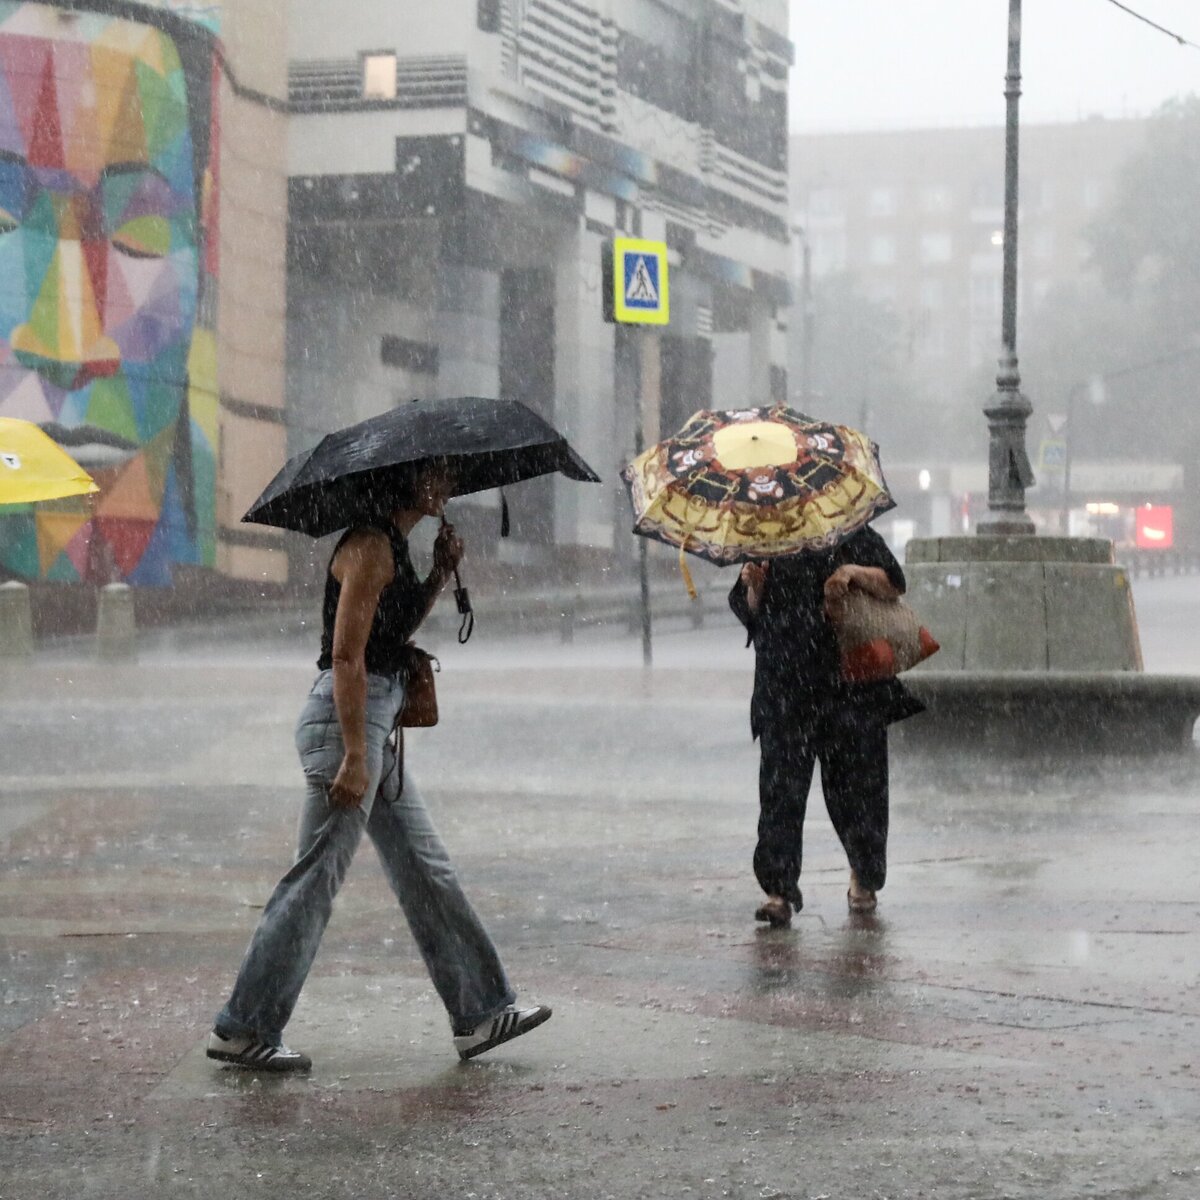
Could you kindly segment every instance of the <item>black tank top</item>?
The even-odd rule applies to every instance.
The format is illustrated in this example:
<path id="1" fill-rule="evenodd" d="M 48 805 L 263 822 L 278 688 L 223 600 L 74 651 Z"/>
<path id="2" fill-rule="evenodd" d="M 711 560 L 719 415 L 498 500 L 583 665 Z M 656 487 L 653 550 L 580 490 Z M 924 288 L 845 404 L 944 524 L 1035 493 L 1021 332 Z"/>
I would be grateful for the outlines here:
<path id="1" fill-rule="evenodd" d="M 388 676 L 401 673 L 405 664 L 404 646 L 414 635 L 425 613 L 426 595 L 410 559 L 407 538 L 393 527 L 373 527 L 388 537 L 395 565 L 394 580 L 381 592 L 365 651 L 366 670 L 370 673 Z M 333 633 L 342 586 L 332 573 L 332 562 L 349 537 L 360 530 L 348 530 L 340 540 L 331 557 L 325 588 L 322 612 L 322 640 L 318 668 L 324 670 L 333 668 Z"/>

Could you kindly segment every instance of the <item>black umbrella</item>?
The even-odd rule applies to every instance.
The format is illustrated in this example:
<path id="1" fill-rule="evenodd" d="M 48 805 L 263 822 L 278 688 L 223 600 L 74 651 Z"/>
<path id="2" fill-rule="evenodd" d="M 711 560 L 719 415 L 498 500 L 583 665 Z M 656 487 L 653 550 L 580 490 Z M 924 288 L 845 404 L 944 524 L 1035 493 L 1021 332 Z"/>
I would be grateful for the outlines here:
<path id="1" fill-rule="evenodd" d="M 386 514 L 415 482 L 421 469 L 434 462 L 447 464 L 454 477 L 456 496 L 505 486 L 557 471 L 577 481 L 598 482 L 599 478 L 554 428 L 519 401 L 464 397 L 422 401 L 401 407 L 324 437 L 313 450 L 289 460 L 243 517 L 243 521 L 275 526 L 319 537 Z"/>

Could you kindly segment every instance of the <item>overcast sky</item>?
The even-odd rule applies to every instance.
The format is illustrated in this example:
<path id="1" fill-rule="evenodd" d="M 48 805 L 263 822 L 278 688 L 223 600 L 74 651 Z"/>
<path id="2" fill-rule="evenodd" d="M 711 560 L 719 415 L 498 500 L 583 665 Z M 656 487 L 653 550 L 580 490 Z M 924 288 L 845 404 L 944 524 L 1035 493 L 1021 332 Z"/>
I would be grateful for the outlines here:
<path id="1" fill-rule="evenodd" d="M 794 131 L 1002 122 L 1008 0 L 791 0 L 791 34 L 797 50 L 791 90 L 791 121 Z M 1181 46 L 1130 17 L 1105 0 L 1024 0 L 1023 115 L 1030 120 L 1072 120 L 1092 113 L 1142 115 L 1173 95 L 1200 91 L 1200 50 Z M 1200 0 L 1123 0 L 1130 6 L 1200 45 Z"/>

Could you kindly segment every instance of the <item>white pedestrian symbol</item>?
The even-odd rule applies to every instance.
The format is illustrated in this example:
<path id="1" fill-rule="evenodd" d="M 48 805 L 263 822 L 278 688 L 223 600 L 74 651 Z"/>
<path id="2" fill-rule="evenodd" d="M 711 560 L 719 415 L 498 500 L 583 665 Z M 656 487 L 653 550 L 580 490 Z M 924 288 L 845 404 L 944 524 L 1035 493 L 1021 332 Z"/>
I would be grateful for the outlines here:
<path id="1" fill-rule="evenodd" d="M 658 293 L 654 285 L 649 269 L 643 256 L 639 256 L 626 292 L 626 301 L 650 305 L 657 305 L 659 300 Z"/>
<path id="2" fill-rule="evenodd" d="M 21 459 L 16 453 L 1 453 L 0 459 L 7 467 L 13 470 L 19 470 L 21 466 Z"/>

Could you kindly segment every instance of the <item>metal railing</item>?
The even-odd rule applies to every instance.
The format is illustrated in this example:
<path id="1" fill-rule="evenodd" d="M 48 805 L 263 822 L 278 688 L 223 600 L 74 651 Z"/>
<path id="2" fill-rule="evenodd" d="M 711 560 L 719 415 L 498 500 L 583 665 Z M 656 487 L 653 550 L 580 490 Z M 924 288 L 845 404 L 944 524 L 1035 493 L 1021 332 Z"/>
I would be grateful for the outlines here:
<path id="1" fill-rule="evenodd" d="M 1118 551 L 1117 560 L 1134 578 L 1152 578 L 1200 573 L 1200 550 L 1181 549 L 1177 550 L 1134 550 Z"/>

